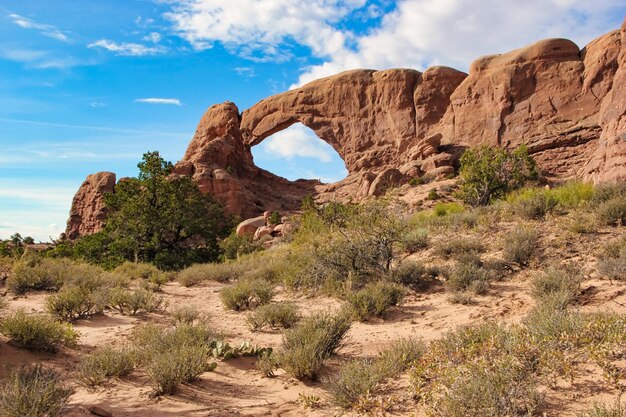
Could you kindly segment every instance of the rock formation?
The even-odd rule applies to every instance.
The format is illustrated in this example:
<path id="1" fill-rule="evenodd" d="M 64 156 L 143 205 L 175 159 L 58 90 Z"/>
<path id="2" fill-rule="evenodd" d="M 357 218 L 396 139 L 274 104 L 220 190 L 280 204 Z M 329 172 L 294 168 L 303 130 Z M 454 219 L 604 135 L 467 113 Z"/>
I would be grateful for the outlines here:
<path id="1" fill-rule="evenodd" d="M 100 172 L 88 176 L 74 196 L 67 225 L 65 234 L 68 239 L 74 239 L 81 236 L 92 234 L 101 230 L 103 226 L 106 215 L 106 210 L 104 202 L 104 193 L 113 192 L 116 180 L 116 175 L 111 172 Z"/>
<path id="2" fill-rule="evenodd" d="M 472 63 L 469 74 L 445 67 L 434 67 L 422 72 L 410 69 L 372 70 L 354 70 L 311 82 L 303 87 L 264 99 L 242 113 L 230 102 L 210 107 L 202 118 L 183 159 L 174 166 L 176 175 L 191 175 L 204 192 L 210 192 L 232 212 L 246 218 L 258 215 L 266 210 L 295 210 L 304 195 L 315 195 L 318 200 L 358 201 L 369 196 L 382 195 L 389 186 L 396 186 L 418 176 L 430 181 L 450 175 L 463 149 L 483 144 L 513 148 L 526 143 L 547 178 L 557 181 L 577 178 L 597 182 L 626 179 L 626 20 L 622 28 L 599 37 L 581 50 L 573 42 L 563 39 L 545 40 L 505 54 L 482 57 Z M 310 180 L 288 181 L 255 166 L 250 149 L 268 137 L 298 122 L 310 128 L 337 151 L 346 164 L 349 176 L 336 184 L 324 184 Z M 74 237 L 97 229 L 92 210 L 98 203 L 85 201 L 85 183 L 76 198 L 68 228 Z M 100 194 L 90 193 L 91 198 L 99 198 Z"/>

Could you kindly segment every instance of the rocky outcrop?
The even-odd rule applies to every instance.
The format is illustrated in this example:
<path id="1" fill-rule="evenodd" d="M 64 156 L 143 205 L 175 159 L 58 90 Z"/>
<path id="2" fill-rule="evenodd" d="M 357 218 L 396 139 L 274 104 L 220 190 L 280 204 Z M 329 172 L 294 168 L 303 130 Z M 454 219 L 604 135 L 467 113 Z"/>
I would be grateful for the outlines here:
<path id="1" fill-rule="evenodd" d="M 183 158 L 175 167 L 175 175 L 190 175 L 202 189 L 224 203 L 228 210 L 247 219 L 268 210 L 290 211 L 298 207 L 303 196 L 314 194 L 319 201 L 355 201 L 383 194 L 387 189 L 419 176 L 429 182 L 452 174 L 462 151 L 468 147 L 484 145 L 514 148 L 522 144 L 527 145 L 545 176 L 556 181 L 576 178 L 598 182 L 626 179 L 626 22 L 621 29 L 601 36 L 582 49 L 567 39 L 548 39 L 505 54 L 482 57 L 472 63 L 468 74 L 446 67 L 434 67 L 422 72 L 410 69 L 354 70 L 312 82 L 302 87 L 264 99 L 242 113 L 230 102 L 213 106 L 203 116 Z M 295 123 L 302 123 L 333 147 L 345 162 L 349 177 L 337 183 L 325 184 L 308 180 L 291 182 L 254 166 L 250 148 Z M 92 225 L 78 226 L 71 221 L 75 231 L 98 229 Z M 93 217 L 81 214 L 79 205 L 73 215 L 88 222 Z"/>
<path id="2" fill-rule="evenodd" d="M 65 233 L 67 238 L 74 239 L 78 237 L 95 233 L 101 230 L 104 224 L 106 217 L 106 210 L 104 200 L 104 194 L 113 192 L 116 180 L 116 175 L 111 172 L 99 172 L 88 176 L 74 196 Z"/>

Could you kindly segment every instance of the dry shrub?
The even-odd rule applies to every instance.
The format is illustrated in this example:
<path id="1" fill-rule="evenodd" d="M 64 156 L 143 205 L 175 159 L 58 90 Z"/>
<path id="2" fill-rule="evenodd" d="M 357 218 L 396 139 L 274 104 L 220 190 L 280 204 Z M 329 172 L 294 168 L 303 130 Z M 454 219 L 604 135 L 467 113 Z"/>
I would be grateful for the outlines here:
<path id="1" fill-rule="evenodd" d="M 165 303 L 163 298 L 152 291 L 142 288 L 138 288 L 131 290 L 117 287 L 117 288 L 112 289 L 109 295 L 109 303 L 110 307 L 118 311 L 122 314 L 129 315 L 135 315 L 144 313 L 155 312 L 165 307 Z"/>
<path id="2" fill-rule="evenodd" d="M 244 279 L 228 287 L 224 287 L 221 291 L 220 296 L 225 308 L 237 311 L 246 310 L 255 306 L 267 304 L 271 301 L 274 295 L 274 285 L 264 280 L 257 279 L 253 280 L 248 279 Z"/>
<path id="3" fill-rule="evenodd" d="M 479 253 L 485 252 L 486 248 L 483 243 L 476 239 L 470 238 L 453 238 L 451 239 L 440 242 L 435 249 L 435 254 L 436 254 L 445 258 L 462 256 L 467 255 L 475 255 Z"/>
<path id="4" fill-rule="evenodd" d="M 24 310 L 18 310 L 4 318 L 0 324 L 0 333 L 7 337 L 13 345 L 30 350 L 55 352 L 63 345 L 70 346 L 74 345 L 80 335 L 70 325 L 62 323 L 47 315 L 26 313 Z"/>
<path id="5" fill-rule="evenodd" d="M 527 265 L 537 248 L 539 234 L 537 230 L 533 228 L 520 228 L 506 234 L 503 244 L 504 258 L 506 261 L 513 262 L 523 265 Z"/>
<path id="6" fill-rule="evenodd" d="M 226 262 L 224 263 L 219 263 L 199 264 L 193 265 L 179 272 L 176 279 L 182 286 L 189 287 L 208 280 L 224 283 L 235 279 L 242 273 L 243 273 L 235 262 Z"/>
<path id="7" fill-rule="evenodd" d="M 99 349 L 82 359 L 79 365 L 77 375 L 78 380 L 86 386 L 93 387 L 101 384 L 111 377 L 119 377 L 129 375 L 135 367 L 136 357 L 134 350 L 127 348 L 116 349 L 109 347 Z"/>
<path id="8" fill-rule="evenodd" d="M 70 287 L 62 289 L 59 293 L 49 296 L 46 301 L 46 308 L 49 313 L 64 321 L 71 322 L 83 318 L 102 313 L 103 310 L 107 303 L 107 294 L 101 291 L 95 292 L 90 292 L 89 290 L 78 287 Z"/>
<path id="9" fill-rule="evenodd" d="M 559 266 L 553 265 L 535 274 L 531 282 L 531 295 L 539 302 L 549 299 L 553 302 L 560 301 L 564 306 L 573 303 L 580 290 L 580 285 L 583 279 L 582 273 L 572 265 Z"/>
<path id="10" fill-rule="evenodd" d="M 255 311 L 248 316 L 247 321 L 252 331 L 259 331 L 267 326 L 273 329 L 280 328 L 288 329 L 294 326 L 301 318 L 300 314 L 296 305 L 292 303 L 283 302 L 285 303 L 268 304 L 258 307 Z"/>
<path id="11" fill-rule="evenodd" d="M 362 290 L 348 294 L 347 299 L 353 310 L 354 317 L 360 321 L 366 321 L 373 317 L 383 317 L 387 311 L 391 306 L 400 305 L 405 295 L 405 289 L 396 284 L 381 282 L 367 284 Z"/>
<path id="12" fill-rule="evenodd" d="M 614 197 L 598 205 L 596 209 L 596 217 L 599 223 L 603 225 L 610 226 L 626 225 L 626 194 L 622 194 Z"/>

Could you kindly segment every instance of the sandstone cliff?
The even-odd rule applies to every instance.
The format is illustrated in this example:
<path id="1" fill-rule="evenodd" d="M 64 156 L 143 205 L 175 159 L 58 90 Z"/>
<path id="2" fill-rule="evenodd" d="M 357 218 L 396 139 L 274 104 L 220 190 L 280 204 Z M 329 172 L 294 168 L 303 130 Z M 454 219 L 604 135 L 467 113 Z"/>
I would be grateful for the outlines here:
<path id="1" fill-rule="evenodd" d="M 312 82 L 300 88 L 264 99 L 242 113 L 230 102 L 210 107 L 202 118 L 183 159 L 174 167 L 176 175 L 191 175 L 204 192 L 210 192 L 232 212 L 246 218 L 268 210 L 296 209 L 302 196 L 312 194 L 322 201 L 332 199 L 357 201 L 365 197 L 382 194 L 388 186 L 401 184 L 411 178 L 418 177 L 433 180 L 450 174 L 462 149 L 483 144 L 513 148 L 526 143 L 546 177 L 555 180 L 579 179 L 597 182 L 626 179 L 626 20 L 621 29 L 603 35 L 581 50 L 573 42 L 563 39 L 545 40 L 505 54 L 482 57 L 472 63 L 469 74 L 445 67 L 434 67 L 422 72 L 410 69 L 354 70 Z M 349 177 L 335 184 L 324 184 L 309 180 L 291 182 L 254 166 L 250 147 L 297 122 L 309 127 L 323 140 L 330 144 L 345 161 Z M 97 230 L 101 216 L 100 202 L 87 202 L 85 198 L 102 198 L 87 181 L 76 196 L 68 226 L 68 236 L 72 237 Z"/>

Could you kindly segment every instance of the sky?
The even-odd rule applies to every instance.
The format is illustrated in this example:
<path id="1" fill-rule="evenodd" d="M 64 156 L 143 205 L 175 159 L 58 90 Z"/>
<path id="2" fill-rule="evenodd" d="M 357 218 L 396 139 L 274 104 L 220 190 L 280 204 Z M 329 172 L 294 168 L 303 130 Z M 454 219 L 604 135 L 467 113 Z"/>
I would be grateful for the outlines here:
<path id="1" fill-rule="evenodd" d="M 46 242 L 64 230 L 73 195 L 88 174 L 100 171 L 114 171 L 120 177 L 137 175 L 136 165 L 144 152 L 156 150 L 173 163 L 181 158 L 203 112 L 211 105 L 228 100 L 235 102 L 242 111 L 263 98 L 348 69 L 405 67 L 423 70 L 432 65 L 448 65 L 467 72 L 471 61 L 481 55 L 505 52 L 548 37 L 568 37 L 582 47 L 597 36 L 619 27 L 626 14 L 626 3 L 622 0 L 293 0 L 1 0 L 0 5 L 0 239 L 17 232 Z M 337 152 L 300 124 L 276 134 L 252 149 L 256 165 L 289 179 L 316 178 L 332 183 L 348 175 Z"/>

